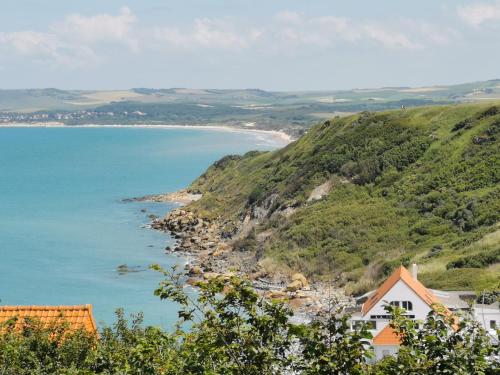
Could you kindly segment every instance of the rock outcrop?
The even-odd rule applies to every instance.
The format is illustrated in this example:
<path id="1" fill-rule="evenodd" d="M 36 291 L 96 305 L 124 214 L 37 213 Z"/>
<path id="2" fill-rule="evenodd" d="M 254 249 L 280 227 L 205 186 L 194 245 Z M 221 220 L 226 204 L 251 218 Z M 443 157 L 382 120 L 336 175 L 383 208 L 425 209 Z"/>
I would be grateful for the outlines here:
<path id="1" fill-rule="evenodd" d="M 216 278 L 228 279 L 232 276 L 248 277 L 252 282 L 256 290 L 267 298 L 285 301 L 298 313 L 314 313 L 323 309 L 327 304 L 327 297 L 332 297 L 331 293 L 325 294 L 326 288 L 315 285 L 311 286 L 307 278 L 302 273 L 295 273 L 287 280 L 291 281 L 286 285 L 286 277 L 276 283 L 276 279 L 266 271 L 260 268 L 254 255 L 234 250 L 231 242 L 236 238 L 229 234 L 223 229 L 228 223 L 203 218 L 193 212 L 183 208 L 171 211 L 165 218 L 154 218 L 151 224 L 152 228 L 170 233 L 172 237 L 176 239 L 176 244 L 172 247 L 167 247 L 167 251 L 191 256 L 192 260 L 185 267 L 188 277 L 186 283 L 195 286 Z M 253 212 L 254 216 L 266 215 L 272 200 L 268 200 L 259 212 Z M 345 306 L 350 304 L 341 290 L 337 290 L 338 296 L 334 298 Z M 252 224 L 249 218 L 248 225 Z M 241 226 L 239 231 L 245 228 Z M 237 272 L 228 272 L 230 270 Z"/>

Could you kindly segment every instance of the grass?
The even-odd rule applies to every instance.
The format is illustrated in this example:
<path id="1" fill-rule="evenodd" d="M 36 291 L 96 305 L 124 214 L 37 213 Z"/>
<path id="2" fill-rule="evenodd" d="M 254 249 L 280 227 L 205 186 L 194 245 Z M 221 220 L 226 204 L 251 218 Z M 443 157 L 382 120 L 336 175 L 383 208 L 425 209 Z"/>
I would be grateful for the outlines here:
<path id="1" fill-rule="evenodd" d="M 416 262 L 422 265 L 424 279 L 431 287 L 464 288 L 498 288 L 499 271 L 495 264 L 473 269 L 445 269 L 450 262 L 488 252 L 499 244 L 498 229 L 500 214 L 500 106 L 486 104 L 438 106 L 373 113 L 367 112 L 348 117 L 332 119 L 314 127 L 303 137 L 281 150 L 264 153 L 251 152 L 243 156 L 227 157 L 217 163 L 191 185 L 191 189 L 204 193 L 204 197 L 190 207 L 207 216 L 223 218 L 231 230 L 238 227 L 244 217 L 250 216 L 258 220 L 257 233 L 270 230 L 273 234 L 257 246 L 263 246 L 267 259 L 294 270 L 299 270 L 316 279 L 332 278 L 352 292 L 361 293 L 373 287 L 398 265 Z M 328 180 L 333 180 L 333 187 L 326 198 L 308 203 L 311 190 Z M 284 215 L 291 209 L 295 210 L 292 215 Z"/>

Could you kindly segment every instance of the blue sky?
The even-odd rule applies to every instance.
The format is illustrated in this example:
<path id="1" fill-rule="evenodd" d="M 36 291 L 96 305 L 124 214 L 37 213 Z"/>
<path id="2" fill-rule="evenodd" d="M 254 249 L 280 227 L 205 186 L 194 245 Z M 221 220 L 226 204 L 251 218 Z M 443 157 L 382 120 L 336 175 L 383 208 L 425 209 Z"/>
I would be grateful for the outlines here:
<path id="1" fill-rule="evenodd" d="M 257 88 L 273 90 L 308 90 L 392 86 L 420 86 L 457 83 L 500 78 L 500 0 L 459 1 L 421 0 L 417 2 L 386 0 L 373 1 L 293 0 L 17 0 L 2 0 L 0 7 L 0 88 L 56 87 L 66 89 L 118 89 L 136 87 Z"/>

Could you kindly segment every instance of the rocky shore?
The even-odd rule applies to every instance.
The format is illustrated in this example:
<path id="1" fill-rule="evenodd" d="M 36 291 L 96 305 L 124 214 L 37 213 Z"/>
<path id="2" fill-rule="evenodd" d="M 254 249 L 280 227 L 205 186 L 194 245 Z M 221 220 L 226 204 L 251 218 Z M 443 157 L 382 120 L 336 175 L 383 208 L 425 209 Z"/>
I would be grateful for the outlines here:
<path id="1" fill-rule="evenodd" d="M 177 203 L 183 205 L 199 200 L 203 196 L 200 194 L 196 194 L 189 192 L 186 190 L 181 190 L 176 192 L 164 194 L 153 195 L 149 195 L 141 197 L 132 198 L 124 199 L 123 202 L 166 202 Z"/>
<path id="2" fill-rule="evenodd" d="M 201 281 L 219 277 L 229 277 L 235 275 L 249 278 L 257 291 L 268 298 L 286 301 L 293 308 L 297 315 L 306 318 L 307 315 L 315 314 L 327 309 L 334 300 L 336 305 L 349 306 L 353 305 L 353 300 L 345 295 L 343 290 L 333 288 L 321 283 L 311 283 L 304 275 L 297 273 L 289 275 L 271 274 L 262 268 L 255 254 L 236 250 L 233 246 L 233 240 L 231 234 L 224 232 L 223 228 L 228 224 L 218 220 L 210 220 L 200 217 L 188 209 L 182 207 L 172 211 L 163 218 L 155 218 L 151 224 L 151 228 L 169 233 L 176 241 L 175 246 L 166 248 L 167 252 L 184 256 L 190 261 L 186 266 L 186 270 L 189 276 L 187 283 L 194 286 Z"/>

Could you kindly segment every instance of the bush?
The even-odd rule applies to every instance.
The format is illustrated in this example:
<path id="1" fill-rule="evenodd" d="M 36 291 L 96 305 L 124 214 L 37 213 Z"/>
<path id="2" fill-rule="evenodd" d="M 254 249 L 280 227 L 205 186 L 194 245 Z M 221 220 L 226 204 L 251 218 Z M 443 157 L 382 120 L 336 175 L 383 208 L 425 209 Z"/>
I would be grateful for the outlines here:
<path id="1" fill-rule="evenodd" d="M 248 197 L 248 201 L 247 202 L 249 206 L 253 205 L 253 204 L 258 202 L 264 197 L 265 193 L 265 192 L 264 188 L 260 186 L 256 186 L 249 195 Z"/>
<path id="2" fill-rule="evenodd" d="M 243 158 L 239 155 L 227 155 L 222 158 L 214 163 L 213 166 L 215 169 L 224 170 L 231 162 L 236 161 L 241 159 Z"/>
<path id="3" fill-rule="evenodd" d="M 16 319 L 12 319 L 0 325 L 0 373 L 7 375 L 25 375 L 38 374 L 42 375 L 57 374 L 82 374 L 89 373 L 91 361 L 97 342 L 97 337 L 84 330 L 70 330 L 67 322 L 63 318 L 54 320 L 49 326 L 36 319 L 24 319 L 21 328 Z"/>
<path id="4" fill-rule="evenodd" d="M 401 375 L 428 374 L 496 374 L 500 369 L 498 361 L 498 348 L 494 347 L 490 339 L 479 323 L 464 318 L 457 324 L 454 316 L 447 314 L 445 310 L 437 306 L 429 313 L 427 319 L 422 323 L 406 318 L 403 310 L 388 305 L 386 309 L 392 316 L 391 326 L 401 338 L 401 345 L 397 355 L 387 357 L 374 367 L 374 374 Z"/>
<path id="5" fill-rule="evenodd" d="M 461 121 L 454 125 L 454 126 L 452 129 L 453 132 L 455 132 L 462 129 L 467 129 L 471 128 L 474 124 L 474 120 L 469 118 L 466 119 Z"/>
<path id="6" fill-rule="evenodd" d="M 281 375 L 294 373 L 298 375 L 441 374 L 496 374 L 499 368 L 494 356 L 499 354 L 479 324 L 464 319 L 456 327 L 453 318 L 436 310 L 431 311 L 425 322 L 418 323 L 405 317 L 402 310 L 391 306 L 386 307 L 392 318 L 391 325 L 401 337 L 402 343 L 398 354 L 375 364 L 370 364 L 373 352 L 369 341 L 372 337 L 366 324 L 350 328 L 350 316 L 333 307 L 337 304 L 332 300 L 329 311 L 317 315 L 310 324 L 295 324 L 290 321 L 293 312 L 283 303 L 267 300 L 258 295 L 247 281 L 235 277 L 227 278 L 220 277 L 199 285 L 199 295 L 194 301 L 185 292 L 183 275 L 153 266 L 165 276 L 155 293 L 158 297 L 179 303 L 179 323 L 171 334 L 159 328 L 142 326 L 142 316 L 136 316 L 130 324 L 126 321 L 122 311 L 118 309 L 116 325 L 102 329 L 99 340 L 84 331 L 69 331 L 63 322 L 56 322 L 48 328 L 36 322 L 29 322 L 20 330 L 13 330 L 13 321 L 3 325 L 0 337 L 0 371 L 6 375 L 88 375 L 95 374 L 188 375 L 192 374 L 223 375 Z"/>
<path id="7" fill-rule="evenodd" d="M 264 241 L 265 254 L 296 269 L 325 279 L 331 276 L 329 264 L 334 265 L 335 278 L 346 279 L 342 273 L 364 274 L 368 269 L 407 254 L 428 264 L 437 278 L 451 259 L 428 252 L 436 243 L 466 256 L 471 255 L 470 245 L 495 228 L 500 218 L 500 188 L 499 137 L 489 136 L 499 130 L 500 114 L 491 105 L 477 104 L 378 113 L 366 113 L 330 121 L 329 125 L 320 124 L 310 129 L 305 136 L 283 149 L 232 162 L 223 171 L 212 168 L 207 172 L 208 177 L 198 179 L 192 186 L 205 193 L 202 199 L 191 206 L 203 212 L 210 211 L 225 222 L 233 221 L 238 229 L 243 218 L 252 213 L 253 206 L 264 201 L 266 195 L 277 195 L 280 209 L 293 208 L 282 215 L 278 212 L 258 219 L 257 235 L 272 225 L 275 230 L 272 241 Z M 310 191 L 329 179 L 334 185 L 326 198 L 320 201 L 308 202 Z M 359 266 L 357 262 L 337 262 L 344 252 L 368 261 Z M 476 146 L 473 141 L 474 137 L 488 137 L 489 141 Z M 460 279 L 453 277 L 457 287 L 464 284 Z M 459 131 L 449 132 L 459 122 Z M 279 222 L 270 217 L 279 215 Z"/>
<path id="8" fill-rule="evenodd" d="M 477 255 L 463 257 L 457 260 L 449 262 L 447 265 L 447 269 L 462 268 L 485 268 L 493 264 L 500 262 L 500 247 L 495 250 L 485 253 L 475 254 Z"/>

